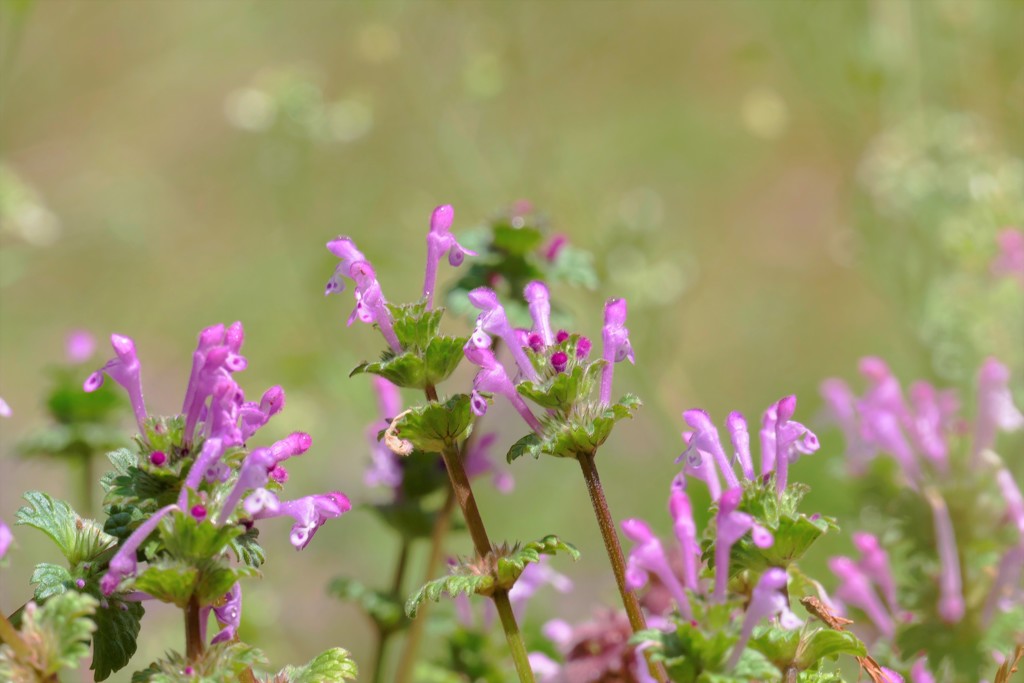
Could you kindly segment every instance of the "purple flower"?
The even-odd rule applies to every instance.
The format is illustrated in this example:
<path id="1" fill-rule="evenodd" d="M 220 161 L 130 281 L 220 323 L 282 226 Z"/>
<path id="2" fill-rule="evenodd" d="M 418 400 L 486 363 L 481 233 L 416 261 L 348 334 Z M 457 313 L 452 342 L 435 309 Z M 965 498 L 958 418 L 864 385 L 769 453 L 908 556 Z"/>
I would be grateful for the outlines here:
<path id="1" fill-rule="evenodd" d="M 828 559 L 829 567 L 839 580 L 839 584 L 835 592 L 836 596 L 845 603 L 856 607 L 865 613 L 879 631 L 887 638 L 891 638 L 894 633 L 893 621 L 875 592 L 868 577 L 855 561 L 845 556 L 838 556 Z"/>
<path id="2" fill-rule="evenodd" d="M 581 336 L 577 342 L 576 355 L 578 359 L 582 360 L 588 357 L 592 348 L 592 343 L 587 337 Z"/>
<path id="3" fill-rule="evenodd" d="M 237 481 L 227 497 L 219 514 L 217 523 L 222 526 L 227 522 L 245 492 L 265 487 L 269 482 L 271 473 L 284 461 L 291 457 L 303 454 L 311 447 L 312 439 L 310 435 L 302 432 L 296 432 L 266 448 L 255 449 L 246 456 L 240 467 Z"/>
<path id="4" fill-rule="evenodd" d="M 212 607 L 214 614 L 219 624 L 223 627 L 217 635 L 212 639 L 211 644 L 215 644 L 232 640 L 236 637 L 237 631 L 240 625 L 242 604 L 240 583 L 236 582 L 224 597 L 221 605 Z"/>
<path id="5" fill-rule="evenodd" d="M 718 432 L 707 412 L 699 409 L 693 409 L 683 412 L 684 421 L 694 430 L 688 445 L 688 450 L 697 449 L 712 456 L 717 464 L 719 470 L 726 480 L 726 488 L 731 489 L 739 486 L 739 481 L 721 445 Z"/>
<path id="6" fill-rule="evenodd" d="M 290 534 L 290 542 L 299 551 L 307 546 L 318 528 L 324 524 L 326 520 L 338 517 L 351 510 L 351 503 L 345 495 L 339 492 L 312 495 L 290 501 L 280 502 L 276 495 L 265 489 L 258 489 L 247 497 L 243 505 L 246 511 L 254 520 L 277 517 L 284 515 L 292 517 L 295 521 Z"/>
<path id="7" fill-rule="evenodd" d="M 368 324 L 376 324 L 394 353 L 398 354 L 402 353 L 402 347 L 394 331 L 391 315 L 374 270 L 368 261 L 363 261 L 353 264 L 350 270 L 356 284 L 355 291 L 356 305 L 346 324 L 350 326 L 357 319 Z"/>
<path id="8" fill-rule="evenodd" d="M 555 342 L 550 323 L 551 308 L 548 287 L 542 281 L 532 281 L 524 288 L 524 297 L 527 303 L 534 324 L 533 331 L 539 334 L 545 346 L 548 346 Z"/>
<path id="9" fill-rule="evenodd" d="M 2 560 L 11 544 L 13 539 L 12 533 L 7 525 L 0 519 L 0 560 Z"/>
<path id="10" fill-rule="evenodd" d="M 861 553 L 861 558 L 857 565 L 862 571 L 880 590 L 893 614 L 897 614 L 899 610 L 897 599 L 896 585 L 892 573 L 887 552 L 881 546 L 878 540 L 874 535 L 862 532 L 853 533 L 853 543 Z"/>
<path id="11" fill-rule="evenodd" d="M 627 314 L 627 300 L 614 298 L 608 300 L 605 305 L 604 324 L 602 329 L 603 351 L 603 358 L 607 363 L 602 371 L 600 395 L 602 404 L 608 405 L 611 401 L 612 382 L 614 371 L 614 364 L 628 359 L 631 364 L 636 362 L 629 338 L 629 332 L 625 325 Z"/>
<path id="12" fill-rule="evenodd" d="M 553 569 L 550 565 L 550 556 L 542 555 L 538 563 L 529 563 L 516 581 L 509 593 L 509 600 L 518 619 L 522 619 L 523 612 L 528 601 L 542 587 L 549 585 L 557 591 L 564 594 L 570 592 L 573 587 L 573 583 L 568 577 Z"/>
<path id="13" fill-rule="evenodd" d="M 975 464 L 979 463 L 980 452 L 994 448 L 997 431 L 1014 431 L 1024 426 L 1024 416 L 1014 403 L 1009 388 L 1010 373 L 1007 367 L 993 358 L 988 358 L 983 364 L 978 375 L 977 400 L 978 404 L 972 452 Z"/>
<path id="14" fill-rule="evenodd" d="M 238 410 L 241 423 L 241 437 L 243 442 L 248 441 L 251 436 L 269 421 L 269 419 L 283 410 L 286 395 L 281 387 L 275 385 L 265 392 L 259 403 L 251 402 L 244 402 Z"/>
<path id="15" fill-rule="evenodd" d="M 563 373 L 566 371 L 568 363 L 568 357 L 566 353 L 559 351 L 552 354 L 551 359 L 552 368 L 554 369 L 556 373 Z"/>
<path id="16" fill-rule="evenodd" d="M 147 415 L 142 392 L 141 377 L 141 367 L 137 357 L 134 343 L 131 338 L 119 335 L 113 334 L 110 339 L 115 352 L 115 357 L 109 361 L 99 370 L 90 375 L 86 380 L 83 387 L 86 392 L 91 392 L 103 385 L 104 372 L 127 391 L 141 433 L 145 434 L 145 423 Z"/>
<path id="17" fill-rule="evenodd" d="M 366 257 L 357 249 L 354 243 L 350 238 L 340 236 L 326 245 L 329 251 L 341 260 L 328 282 L 325 289 L 325 295 L 343 292 L 345 287 L 342 277 L 352 278 L 351 268 L 354 263 L 367 261 Z"/>
<path id="18" fill-rule="evenodd" d="M 691 476 L 704 482 L 708 488 L 711 501 L 717 501 L 721 494 L 721 484 L 718 473 L 709 454 L 696 448 L 691 449 L 689 445 L 693 437 L 693 432 L 682 432 L 681 436 L 687 445 L 687 449 L 675 459 L 675 463 L 684 462 L 683 474 Z"/>
<path id="19" fill-rule="evenodd" d="M 479 392 L 495 393 L 505 396 L 533 430 L 539 434 L 543 428 L 516 390 L 504 367 L 495 357 L 492 351 L 486 348 L 478 348 L 468 344 L 465 349 L 465 355 L 468 360 L 481 368 L 474 380 L 474 387 L 473 410 L 480 416 L 486 411 L 486 404 L 479 401 Z"/>
<path id="20" fill-rule="evenodd" d="M 748 514 L 736 511 L 744 493 L 740 487 L 734 487 L 723 492 L 718 501 L 719 508 L 716 519 L 715 558 L 715 578 L 714 601 L 721 602 L 725 600 L 728 580 L 731 550 L 732 546 L 744 536 L 753 527 L 753 518 Z"/>
<path id="21" fill-rule="evenodd" d="M 191 467 L 179 494 L 178 505 L 183 509 L 187 506 L 189 490 L 197 490 L 204 478 L 219 479 L 219 462 L 224 453 L 224 444 L 220 438 L 210 438 L 205 441 L 199 454 L 194 461 Z"/>
<path id="22" fill-rule="evenodd" d="M 510 493 L 514 487 L 514 480 L 511 474 L 496 465 L 490 455 L 490 451 L 499 435 L 495 433 L 488 433 L 473 441 L 469 450 L 465 453 L 464 464 L 467 476 L 473 478 L 488 473 L 492 473 L 492 482 L 495 488 L 501 493 Z"/>
<path id="23" fill-rule="evenodd" d="M 851 472 L 856 475 L 865 474 L 867 461 L 874 455 L 874 449 L 862 438 L 856 407 L 856 397 L 843 380 L 832 378 L 821 383 L 820 392 L 826 402 L 827 415 L 840 429 L 847 444 L 848 462 Z"/>
<path id="24" fill-rule="evenodd" d="M 935 679 L 927 668 L 927 658 L 921 657 L 914 662 L 910 674 L 911 683 L 935 683 Z"/>
<path id="25" fill-rule="evenodd" d="M 996 276 L 1014 278 L 1024 288 L 1024 231 L 1010 227 L 1002 230 L 996 238 L 999 252 L 990 265 L 991 273 Z"/>
<path id="26" fill-rule="evenodd" d="M 538 374 L 524 351 L 516 332 L 509 323 L 504 309 L 494 291 L 484 286 L 468 292 L 468 297 L 472 305 L 481 311 L 476 324 L 476 330 L 469 343 L 478 348 L 490 347 L 489 337 L 484 344 L 482 335 L 498 336 L 505 342 L 513 356 L 523 376 L 530 381 L 537 381 Z"/>
<path id="27" fill-rule="evenodd" d="M 692 618 L 692 612 L 684 589 L 672 569 L 668 558 L 660 541 L 643 521 L 638 519 L 627 519 L 622 522 L 622 529 L 627 538 L 635 543 L 628 556 L 625 580 L 627 589 L 637 590 L 647 584 L 649 574 L 654 574 L 670 592 L 676 601 L 680 613 L 687 619 Z"/>
<path id="28" fill-rule="evenodd" d="M 787 586 L 788 578 L 785 570 L 778 568 L 769 568 L 762 576 L 754 588 L 742 625 L 740 638 L 734 646 L 727 666 L 731 669 L 737 665 L 755 626 L 764 618 L 779 617 L 779 626 L 785 629 L 798 628 L 803 622 L 790 611 L 784 590 Z"/>
<path id="29" fill-rule="evenodd" d="M 441 256 L 447 252 L 450 265 L 457 268 L 463 262 L 466 255 L 476 256 L 476 252 L 466 249 L 460 245 L 450 231 L 454 213 L 451 205 L 443 205 L 435 208 L 431 216 L 430 227 L 427 237 L 427 258 L 423 291 L 423 296 L 426 300 L 428 309 L 432 308 L 438 265 Z"/>
<path id="30" fill-rule="evenodd" d="M 377 439 L 377 435 L 389 426 L 389 420 L 401 413 L 401 399 L 398 387 L 382 377 L 374 376 L 372 380 L 374 389 L 377 395 L 380 419 L 371 423 L 366 432 L 371 451 L 371 462 L 364 474 L 364 483 L 368 486 L 387 486 L 396 490 L 402 483 L 403 475 L 399 459 L 386 445 Z"/>
<path id="31" fill-rule="evenodd" d="M 80 364 L 90 359 L 95 351 L 96 344 L 94 336 L 90 332 L 83 330 L 73 330 L 67 335 L 65 343 L 65 356 L 69 363 L 76 364 Z"/>
<path id="32" fill-rule="evenodd" d="M 109 596 L 114 592 L 125 577 L 135 574 L 137 567 L 136 555 L 139 547 L 157 527 L 163 518 L 172 511 L 180 510 L 177 505 L 169 505 L 157 511 L 140 525 L 122 544 L 110 561 L 107 572 L 101 579 L 100 586 L 104 595 Z"/>
<path id="33" fill-rule="evenodd" d="M 229 327 L 219 324 L 205 328 L 199 336 L 182 410 L 185 415 L 185 441 L 190 444 L 195 437 L 195 429 L 205 412 L 207 422 L 218 420 L 221 429 L 228 428 L 230 434 L 218 434 L 218 438 L 228 439 L 233 443 L 241 443 L 244 433 L 233 425 L 227 425 L 241 408 L 241 401 L 237 407 L 229 403 L 236 399 L 240 391 L 232 378 L 233 373 L 247 368 L 247 360 L 239 354 L 245 337 L 241 322 L 235 322 Z M 211 436 L 215 430 L 208 423 L 206 433 Z M 215 396 L 228 403 L 214 404 Z M 212 403 L 207 407 L 207 399 Z"/>
<path id="34" fill-rule="evenodd" d="M 948 623 L 957 623 L 962 619 L 965 609 L 959 561 L 954 532 L 947 505 L 938 492 L 932 488 L 924 492 L 933 513 L 935 532 L 940 564 L 940 576 L 939 581 L 940 595 L 938 607 L 939 616 Z"/>
<path id="35" fill-rule="evenodd" d="M 151 464 L 157 467 L 163 466 L 166 462 L 167 458 L 165 453 L 161 451 L 155 451 L 150 454 L 150 460 Z"/>
<path id="36" fill-rule="evenodd" d="M 741 413 L 734 411 L 729 414 L 726 424 L 735 453 L 735 460 L 739 462 L 743 474 L 746 479 L 751 480 L 755 477 L 750 450 L 750 440 L 748 428 L 745 418 Z"/>
<path id="37" fill-rule="evenodd" d="M 698 574 L 698 566 L 700 555 L 700 548 L 697 538 L 697 530 L 692 514 L 692 505 L 685 491 L 685 478 L 680 477 L 673 481 L 669 502 L 670 513 L 674 522 L 674 530 L 682 552 L 683 570 L 683 579 L 685 587 L 694 592 L 699 591 Z"/>

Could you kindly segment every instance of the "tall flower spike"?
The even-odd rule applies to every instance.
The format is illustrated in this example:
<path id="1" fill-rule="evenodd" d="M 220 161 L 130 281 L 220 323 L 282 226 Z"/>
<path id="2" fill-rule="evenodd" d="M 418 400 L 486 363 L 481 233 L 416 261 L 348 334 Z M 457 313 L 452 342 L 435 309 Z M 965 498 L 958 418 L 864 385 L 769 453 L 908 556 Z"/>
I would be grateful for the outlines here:
<path id="1" fill-rule="evenodd" d="M 965 610 L 960 568 L 953 526 L 946 503 L 935 489 L 930 489 L 924 493 L 932 509 L 934 521 L 936 540 L 940 563 L 940 576 L 939 580 L 940 596 L 937 609 L 940 617 L 948 623 L 958 623 L 963 617 Z"/>
<path id="2" fill-rule="evenodd" d="M 107 573 L 101 579 L 100 586 L 104 595 L 108 596 L 112 594 L 124 578 L 134 574 L 137 569 L 136 555 L 139 547 L 157 527 L 163 518 L 172 511 L 179 510 L 178 505 L 169 505 L 157 511 L 137 528 L 124 542 L 109 562 Z"/>
<path id="3" fill-rule="evenodd" d="M 688 445 L 688 449 L 696 449 L 710 454 L 714 459 L 726 482 L 726 488 L 731 489 L 739 486 L 739 481 L 722 447 L 718 431 L 707 412 L 699 409 L 686 410 L 682 415 L 685 421 L 694 431 Z"/>
<path id="4" fill-rule="evenodd" d="M 699 592 L 698 573 L 698 563 L 700 555 L 700 549 L 697 539 L 697 531 L 692 512 L 692 506 L 688 496 L 685 491 L 685 477 L 678 477 L 673 481 L 669 502 L 670 513 L 674 522 L 674 530 L 682 552 L 684 586 L 694 592 Z"/>
<path id="5" fill-rule="evenodd" d="M 830 570 L 839 578 L 839 584 L 834 595 L 847 604 L 856 607 L 864 612 L 883 636 L 890 638 L 894 635 L 893 621 L 875 592 L 867 576 L 852 559 L 842 556 L 837 556 L 829 559 L 828 563 Z"/>
<path id="6" fill-rule="evenodd" d="M 750 515 L 736 511 L 744 493 L 741 488 L 737 487 L 723 492 L 718 502 L 719 507 L 716 519 L 715 558 L 715 585 L 713 597 L 715 602 L 723 602 L 726 596 L 731 550 L 732 546 L 753 528 L 753 519 Z"/>
<path id="7" fill-rule="evenodd" d="M 508 321 L 505 311 L 493 289 L 481 287 L 468 292 L 468 297 L 472 305 L 481 311 L 476 323 L 477 331 L 469 342 L 478 348 L 490 345 L 489 340 L 484 344 L 479 332 L 499 337 L 506 343 L 522 374 L 528 381 L 536 381 L 538 377 L 537 373 L 530 360 L 526 354 L 515 330 Z"/>
<path id="8" fill-rule="evenodd" d="M 1024 426 L 1024 416 L 1014 403 L 1008 386 L 1010 375 L 1009 369 L 994 358 L 987 358 L 978 373 L 977 388 L 978 413 L 976 418 L 972 452 L 976 466 L 982 452 L 994 448 L 997 431 L 1014 431 Z"/>
<path id="9" fill-rule="evenodd" d="M 338 517 L 352 509 L 348 498 L 340 492 L 333 492 L 308 496 L 294 500 L 281 502 L 273 493 L 263 489 L 258 489 L 246 499 L 244 505 L 246 512 L 254 519 L 263 519 L 287 515 L 295 520 L 290 535 L 290 541 L 297 550 L 302 550 L 307 546 L 318 528 L 329 519 Z"/>
<path id="10" fill-rule="evenodd" d="M 456 267 L 462 264 L 466 255 L 476 256 L 476 252 L 466 249 L 458 243 L 450 231 L 454 213 L 451 205 L 443 205 L 435 208 L 431 216 L 430 227 L 427 237 L 427 258 L 423 291 L 423 296 L 426 300 L 428 309 L 432 308 L 438 268 L 440 257 L 447 252 L 450 265 Z"/>
<path id="11" fill-rule="evenodd" d="M 539 334 L 545 346 L 550 346 L 554 341 L 554 336 L 551 328 L 550 319 L 551 310 L 549 292 L 547 287 L 542 281 L 532 281 L 524 288 L 524 297 L 527 302 L 534 325 L 534 332 Z"/>
<path id="12" fill-rule="evenodd" d="M 625 326 L 627 315 L 627 303 L 625 299 L 613 298 L 606 301 L 604 316 L 604 325 L 602 329 L 603 353 L 603 358 L 607 363 L 602 370 L 600 393 L 600 399 L 603 404 L 608 405 L 611 401 L 612 384 L 614 371 L 614 364 L 628 359 L 630 363 L 635 363 L 635 357 L 630 343 L 628 330 Z"/>
<path id="13" fill-rule="evenodd" d="M 774 567 L 766 570 L 754 588 L 742 625 L 740 638 L 733 647 L 728 664 L 729 669 L 735 668 L 752 634 L 754 627 L 764 618 L 779 617 L 779 625 L 785 629 L 798 628 L 803 622 L 790 611 L 785 593 L 788 579 L 785 569 Z"/>
<path id="14" fill-rule="evenodd" d="M 473 364 L 481 368 L 474 380 L 473 410 L 480 416 L 486 411 L 486 401 L 479 396 L 479 392 L 495 393 L 505 396 L 530 427 L 538 434 L 542 432 L 543 428 L 539 421 L 516 390 L 504 367 L 495 357 L 491 350 L 467 345 L 464 350 L 466 358 Z"/>
<path id="15" fill-rule="evenodd" d="M 877 538 L 872 534 L 861 532 L 855 532 L 852 537 L 855 546 L 861 552 L 861 558 L 858 565 L 867 577 L 879 587 L 892 613 L 896 615 L 899 611 L 896 586 L 892 573 L 887 552 L 881 546 Z"/>
<path id="16" fill-rule="evenodd" d="M 742 473 L 747 480 L 753 480 L 755 476 L 750 450 L 750 440 L 747 423 L 743 415 L 739 412 L 734 411 L 729 414 L 726 423 L 735 453 L 735 459 L 740 465 Z"/>
<path id="17" fill-rule="evenodd" d="M 197 348 L 193 353 L 193 361 L 190 375 L 181 412 L 185 415 L 185 440 L 191 440 L 195 426 L 200 418 L 200 414 L 206 398 L 212 390 L 213 382 L 211 375 L 216 369 L 208 366 L 207 357 L 211 350 L 222 343 L 226 329 L 223 324 L 216 324 L 202 330 L 198 336 Z"/>
<path id="18" fill-rule="evenodd" d="M 104 372 L 126 390 L 141 433 L 145 435 L 145 422 L 148 417 L 144 402 L 141 381 L 141 367 L 138 360 L 133 340 L 129 337 L 113 334 L 110 339 L 116 356 L 109 361 L 99 370 L 91 374 L 86 380 L 83 387 L 86 392 L 96 391 L 103 383 Z"/>
<path id="19" fill-rule="evenodd" d="M 687 619 L 692 618 L 692 612 L 682 584 L 678 580 L 660 541 L 643 521 L 638 519 L 627 519 L 622 522 L 622 528 L 625 536 L 636 544 L 629 552 L 626 571 L 626 586 L 631 590 L 637 590 L 647 584 L 649 574 L 654 574 L 668 590 L 676 601 L 680 612 Z"/>
<path id="20" fill-rule="evenodd" d="M 367 260 L 365 256 L 357 249 L 354 243 L 350 238 L 341 236 L 327 243 L 327 249 L 341 260 L 328 282 L 325 289 L 325 295 L 342 292 L 345 288 L 344 281 L 340 278 L 345 277 L 352 278 L 351 267 L 354 263 Z"/>

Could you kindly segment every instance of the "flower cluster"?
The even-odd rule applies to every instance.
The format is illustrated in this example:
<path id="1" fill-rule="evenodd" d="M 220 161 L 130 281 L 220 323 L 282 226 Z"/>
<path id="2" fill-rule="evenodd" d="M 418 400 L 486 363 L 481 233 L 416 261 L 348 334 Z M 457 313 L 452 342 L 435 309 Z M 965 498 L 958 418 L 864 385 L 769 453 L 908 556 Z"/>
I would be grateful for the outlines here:
<path id="1" fill-rule="evenodd" d="M 98 389 L 106 374 L 126 389 L 139 425 L 142 465 L 147 471 L 183 474 L 176 501 L 154 511 L 129 535 L 112 559 L 100 585 L 107 596 L 117 590 L 124 579 L 136 573 L 138 549 L 165 519 L 173 518 L 173 513 L 187 513 L 192 519 L 221 527 L 231 524 L 250 526 L 256 520 L 281 516 L 292 517 L 291 544 L 297 549 L 303 549 L 326 520 L 340 516 L 352 507 L 346 497 L 339 492 L 313 495 L 281 502 L 275 492 L 289 477 L 283 462 L 308 450 L 313 440 L 308 434 L 297 432 L 271 445 L 245 452 L 248 440 L 284 407 L 285 394 L 279 385 L 269 388 L 258 401 L 247 401 L 233 375 L 247 367 L 247 359 L 240 353 L 245 334 L 240 322 L 228 326 L 216 324 L 200 332 L 180 418 L 180 442 L 163 444 L 171 420 L 149 417 L 143 398 L 140 365 L 133 340 L 116 334 L 110 337 L 116 356 L 85 381 L 86 392 Z M 225 604 L 238 603 L 237 586 Z"/>

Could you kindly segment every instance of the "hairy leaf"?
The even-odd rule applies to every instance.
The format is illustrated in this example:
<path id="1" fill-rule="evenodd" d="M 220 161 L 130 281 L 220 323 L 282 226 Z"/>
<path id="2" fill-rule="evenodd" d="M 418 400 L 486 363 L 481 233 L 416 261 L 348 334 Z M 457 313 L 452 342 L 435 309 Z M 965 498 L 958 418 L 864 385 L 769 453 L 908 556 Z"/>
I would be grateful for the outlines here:
<path id="1" fill-rule="evenodd" d="M 103 681 L 113 673 L 125 667 L 137 650 L 137 639 L 141 625 L 141 620 L 145 611 L 141 603 L 110 600 L 105 607 L 98 608 L 92 618 L 97 628 L 93 638 L 93 658 L 90 669 L 95 671 L 94 677 L 96 681 Z"/>
<path id="2" fill-rule="evenodd" d="M 37 491 L 29 491 L 23 495 L 30 505 L 20 508 L 16 514 L 17 524 L 31 526 L 47 534 L 56 544 L 71 566 L 92 559 L 115 544 L 117 539 L 107 534 L 93 521 L 78 516 L 68 504 Z"/>
<path id="3" fill-rule="evenodd" d="M 495 580 L 493 576 L 486 574 L 474 574 L 456 573 L 448 576 L 430 581 L 422 587 L 408 599 L 405 606 L 406 614 L 411 618 L 415 618 L 421 604 L 428 599 L 438 603 L 442 594 L 454 598 L 461 594 L 469 595 L 486 592 L 494 586 Z"/>
<path id="4" fill-rule="evenodd" d="M 387 431 L 387 435 L 392 435 L 402 442 L 408 443 L 412 449 L 435 453 L 440 452 L 447 446 L 456 443 L 464 434 L 472 422 L 469 396 L 465 394 L 458 394 L 443 403 L 431 402 L 404 412 L 393 420 Z"/>
<path id="5" fill-rule="evenodd" d="M 627 395 L 617 403 L 607 406 L 595 404 L 586 409 L 577 408 L 567 417 L 541 417 L 544 428 L 543 436 L 530 434 L 513 444 L 507 455 L 508 463 L 526 454 L 538 458 L 542 455 L 564 458 L 576 458 L 581 454 L 594 453 L 609 438 L 616 422 L 626 418 L 631 418 L 642 403 L 634 395 Z"/>
<path id="6" fill-rule="evenodd" d="M 50 597 L 63 593 L 69 589 L 74 581 L 69 569 L 59 565 L 48 563 L 41 563 L 36 565 L 30 580 L 35 587 L 34 594 L 34 600 L 42 601 Z"/>
<path id="7" fill-rule="evenodd" d="M 290 683 L 337 683 L 347 680 L 356 680 L 358 673 L 358 668 L 348 651 L 341 648 L 333 648 L 320 654 L 305 666 L 299 667 L 287 667 L 277 675 Z"/>
<path id="8" fill-rule="evenodd" d="M 45 680 L 58 672 L 77 668 L 80 661 L 88 655 L 90 637 L 95 628 L 91 617 L 99 602 L 92 596 L 74 591 L 68 591 L 54 596 L 41 606 L 31 603 L 23 610 L 21 624 L 21 638 L 30 650 L 29 660 L 21 659 L 6 645 L 0 647 L 0 675 L 5 680 Z"/>

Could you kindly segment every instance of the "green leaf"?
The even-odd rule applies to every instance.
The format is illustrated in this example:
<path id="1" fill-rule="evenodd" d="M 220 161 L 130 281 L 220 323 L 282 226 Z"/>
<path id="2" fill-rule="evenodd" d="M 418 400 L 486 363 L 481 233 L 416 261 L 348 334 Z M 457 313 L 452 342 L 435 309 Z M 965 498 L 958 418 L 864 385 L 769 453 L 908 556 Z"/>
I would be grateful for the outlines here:
<path id="1" fill-rule="evenodd" d="M 145 570 L 139 573 L 134 580 L 134 589 L 148 593 L 160 601 L 174 604 L 181 608 L 186 607 L 193 594 L 198 598 L 201 607 L 212 604 L 220 600 L 241 577 L 258 575 L 258 571 L 250 567 L 240 566 L 235 568 L 222 560 L 207 560 L 192 564 L 179 559 L 165 558 L 147 566 Z"/>
<path id="2" fill-rule="evenodd" d="M 817 665 L 826 657 L 834 659 L 840 655 L 847 655 L 855 657 L 866 657 L 868 653 L 864 645 L 853 632 L 821 628 L 803 636 L 794 661 L 799 669 L 809 669 Z"/>
<path id="3" fill-rule="evenodd" d="M 278 674 L 279 678 L 290 683 L 335 683 L 346 680 L 356 680 L 358 673 L 358 668 L 348 651 L 341 648 L 332 648 L 319 655 L 308 664 L 302 667 L 287 667 Z"/>
<path id="4" fill-rule="evenodd" d="M 92 596 L 74 591 L 68 591 L 54 596 L 41 606 L 29 602 L 22 614 L 21 631 L 22 639 L 31 652 L 30 660 L 26 661 L 18 658 L 8 646 L 0 646 L 0 672 L 9 680 L 44 680 L 60 671 L 77 669 L 80 661 L 89 654 L 89 639 L 96 626 L 90 618 L 99 602 Z"/>
<path id="5" fill-rule="evenodd" d="M 371 618 L 382 632 L 390 633 L 400 629 L 408 623 L 404 613 L 401 601 L 396 595 L 371 588 L 356 580 L 345 577 L 337 577 L 328 585 L 328 592 L 342 600 L 355 603 Z"/>
<path id="6" fill-rule="evenodd" d="M 590 364 L 586 367 L 578 365 L 574 367 L 570 371 L 556 374 L 546 382 L 540 384 L 531 382 L 522 382 L 516 386 L 518 393 L 544 408 L 567 412 L 582 399 L 589 396 L 605 362 L 599 361 Z M 571 341 L 574 348 L 575 341 Z M 579 338 L 575 336 L 570 340 Z"/>
<path id="7" fill-rule="evenodd" d="M 251 567 L 257 568 L 263 565 L 266 560 L 265 552 L 261 545 L 258 543 L 259 531 L 258 527 L 253 526 L 244 533 L 231 541 L 229 547 L 239 561 Z"/>
<path id="8" fill-rule="evenodd" d="M 255 668 L 266 669 L 266 659 L 261 651 L 243 642 L 224 642 L 209 646 L 199 661 L 189 661 L 180 653 L 173 651 L 168 652 L 163 659 L 154 662 L 145 669 L 134 673 L 131 679 L 132 683 L 237 683 L 244 671 Z M 273 679 L 275 683 L 287 683 L 288 679 Z M 191 665 L 193 670 L 190 674 L 185 674 L 184 670 Z"/>
<path id="9" fill-rule="evenodd" d="M 37 491 L 29 491 L 23 496 L 31 505 L 20 508 L 16 514 L 17 523 L 34 527 L 51 537 L 71 566 L 92 559 L 115 544 L 117 539 L 107 534 L 93 521 L 78 516 L 68 504 Z"/>
<path id="10" fill-rule="evenodd" d="M 98 608 L 92 618 L 97 628 L 93 638 L 93 659 L 90 669 L 95 671 L 94 677 L 96 681 L 103 681 L 112 673 L 124 668 L 137 650 L 137 639 L 141 625 L 141 620 L 145 611 L 141 603 L 110 600 L 105 607 Z"/>
<path id="11" fill-rule="evenodd" d="M 34 593 L 34 599 L 41 602 L 55 595 L 63 593 L 69 589 L 73 581 L 73 576 L 67 568 L 59 565 L 48 563 L 41 563 L 36 565 L 30 580 L 30 583 L 36 586 Z"/>
<path id="12" fill-rule="evenodd" d="M 543 235 L 538 229 L 531 227 L 516 228 L 509 225 L 499 225 L 494 226 L 492 242 L 492 248 L 506 253 L 510 255 L 524 256 L 538 249 L 543 241 Z"/>
<path id="13" fill-rule="evenodd" d="M 436 453 L 457 442 L 467 430 L 472 422 L 469 396 L 465 394 L 457 394 L 444 403 L 431 402 L 404 412 L 394 419 L 385 434 L 385 440 L 389 442 L 389 447 L 396 451 L 407 449 L 406 455 L 411 453 L 413 449 Z"/>
<path id="14" fill-rule="evenodd" d="M 107 453 L 107 457 L 113 466 L 113 471 L 107 472 L 101 477 L 101 485 L 105 493 L 108 493 L 115 488 L 117 478 L 129 475 L 130 469 L 138 464 L 138 458 L 135 452 L 127 448 L 121 448 Z"/>
<path id="15" fill-rule="evenodd" d="M 575 458 L 581 454 L 594 453 L 610 436 L 616 422 L 626 418 L 631 418 L 642 403 L 634 395 L 627 395 L 617 403 L 607 406 L 593 404 L 583 407 L 578 406 L 566 417 L 545 416 L 541 418 L 545 430 L 542 436 L 530 434 L 513 444 L 507 455 L 508 462 L 528 454 L 536 458 L 545 455 L 562 458 Z"/>
<path id="16" fill-rule="evenodd" d="M 733 548 L 730 564 L 731 568 L 730 573 L 734 574 L 743 569 L 760 572 L 770 567 L 786 567 L 802 558 L 814 543 L 831 528 L 837 528 L 832 518 L 822 517 L 812 520 L 807 515 L 801 514 L 797 517 L 784 516 L 779 519 L 774 527 L 767 525 L 774 537 L 774 544 L 767 548 L 758 548 L 753 542 L 749 535 L 740 540 Z"/>
<path id="17" fill-rule="evenodd" d="M 380 361 L 372 363 L 362 363 L 351 371 L 350 376 L 363 373 L 375 374 L 388 380 L 397 386 L 422 390 L 425 386 L 426 374 L 425 361 L 413 352 L 406 352 L 400 355 L 388 355 Z"/>
<path id="18" fill-rule="evenodd" d="M 468 337 L 435 336 L 429 343 L 424 351 L 425 376 L 428 383 L 436 386 L 451 376 L 464 357 L 463 349 L 467 341 Z"/>
<path id="19" fill-rule="evenodd" d="M 387 304 L 393 319 L 393 326 L 396 335 L 404 350 L 424 350 L 435 337 L 439 335 L 440 322 L 444 313 L 444 308 L 427 309 L 425 299 L 416 303 L 404 304 Z"/>
<path id="20" fill-rule="evenodd" d="M 161 537 L 168 552 L 175 558 L 186 561 L 203 562 L 220 556 L 228 550 L 232 541 L 241 536 L 244 532 L 240 525 L 233 525 L 218 527 L 208 520 L 198 521 L 192 515 L 179 511 L 175 511 L 160 524 Z"/>
<path id="21" fill-rule="evenodd" d="M 579 551 L 572 545 L 561 540 L 556 535 L 548 535 L 538 541 L 531 541 L 505 555 L 498 554 L 495 577 L 499 586 L 510 590 L 528 563 L 538 563 L 541 555 L 554 555 L 559 552 L 563 552 L 569 555 L 574 561 L 578 559 L 580 555 Z"/>
<path id="22" fill-rule="evenodd" d="M 421 604 L 428 599 L 438 603 L 442 594 L 454 598 L 461 594 L 470 595 L 478 593 L 485 594 L 494 586 L 495 580 L 493 576 L 485 574 L 456 573 L 445 577 L 433 580 L 423 586 L 407 600 L 405 607 L 406 613 L 410 618 L 415 618 Z M 457 571 L 465 568 L 457 567 L 452 570 Z"/>

